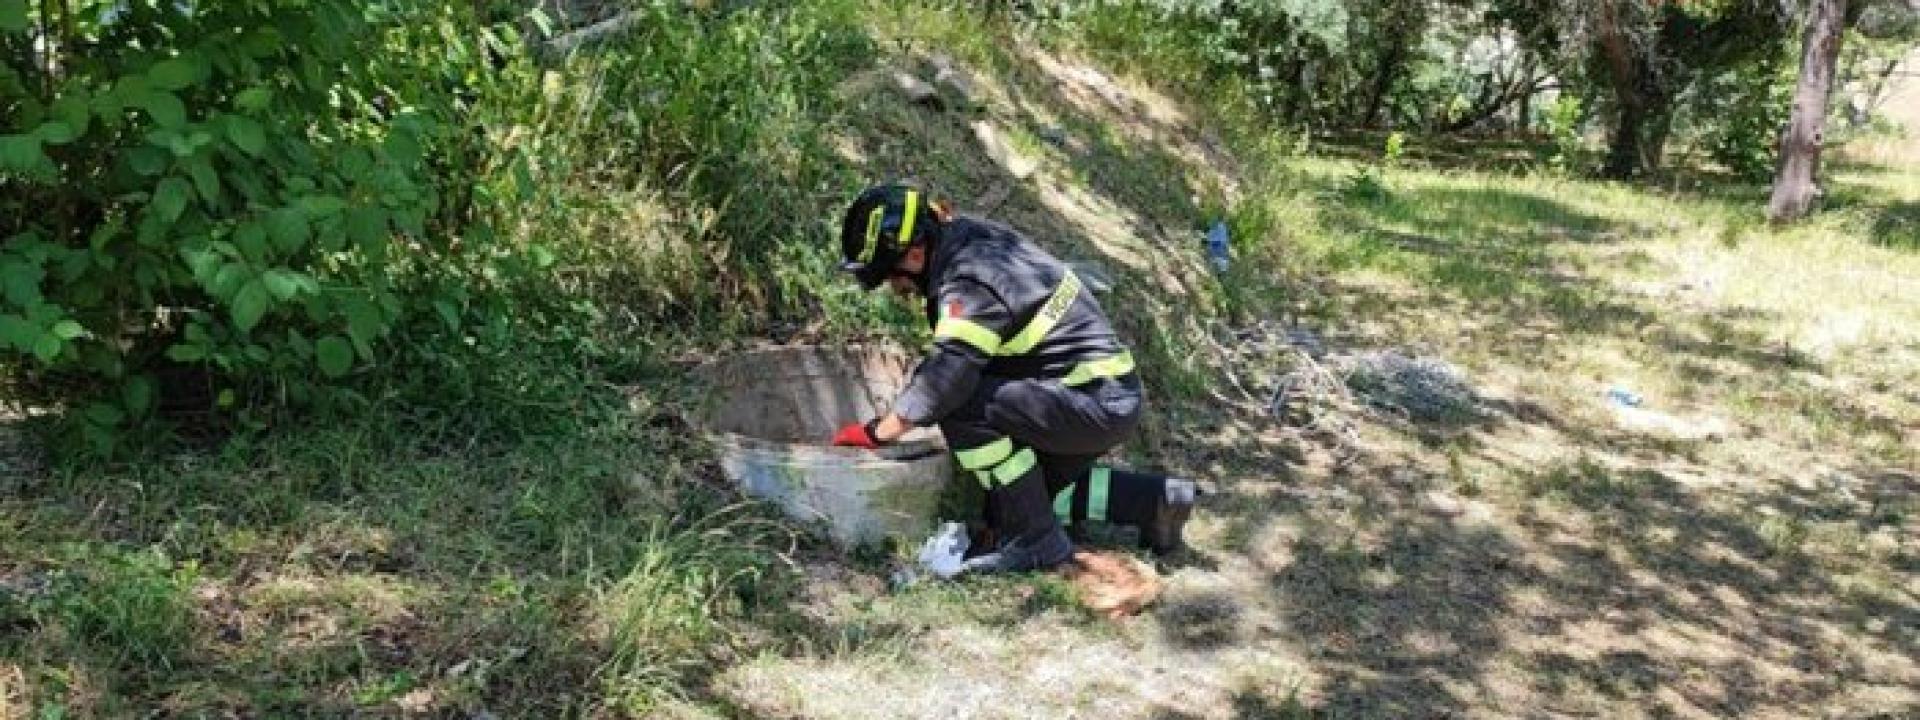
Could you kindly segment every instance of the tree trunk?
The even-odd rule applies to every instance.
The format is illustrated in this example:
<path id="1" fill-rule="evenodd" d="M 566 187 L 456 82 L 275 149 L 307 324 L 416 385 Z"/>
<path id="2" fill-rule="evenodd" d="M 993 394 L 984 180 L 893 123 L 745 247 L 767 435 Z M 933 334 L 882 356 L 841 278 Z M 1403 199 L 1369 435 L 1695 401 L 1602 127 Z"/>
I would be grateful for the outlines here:
<path id="1" fill-rule="evenodd" d="M 1654 60 L 1635 48 L 1636 40 L 1632 36 L 1621 0 L 1601 0 L 1597 7 L 1596 39 L 1614 97 L 1617 115 L 1607 161 L 1603 169 L 1604 176 L 1621 179 L 1631 178 L 1650 166 L 1646 163 L 1650 131 L 1661 123 L 1660 110 L 1655 104 L 1658 83 L 1652 67 Z"/>
<path id="2" fill-rule="evenodd" d="M 1379 116 L 1385 100 L 1397 78 L 1403 58 L 1405 47 L 1404 38 L 1396 37 L 1382 52 L 1377 62 L 1374 81 L 1369 93 L 1361 120 L 1364 127 L 1375 128 L 1379 127 Z"/>
<path id="3" fill-rule="evenodd" d="M 1782 140 L 1777 173 L 1768 207 L 1768 218 L 1774 222 L 1792 222 L 1808 213 L 1818 193 L 1815 183 L 1819 168 L 1827 110 L 1845 30 L 1847 0 L 1815 0 L 1810 8 L 1801 64 L 1790 119 Z"/>
<path id="4" fill-rule="evenodd" d="M 1643 88 L 1633 93 L 1632 98 L 1621 98 L 1619 114 L 1603 173 L 1608 178 L 1625 179 L 1641 176 L 1658 169 L 1672 121 L 1671 102 L 1666 93 L 1657 88 Z"/>
<path id="5" fill-rule="evenodd" d="M 1528 88 L 1519 96 L 1515 127 L 1519 133 L 1525 134 L 1531 130 L 1532 106 L 1532 99 L 1539 90 L 1538 86 L 1531 80 L 1531 71 L 1528 72 Z"/>

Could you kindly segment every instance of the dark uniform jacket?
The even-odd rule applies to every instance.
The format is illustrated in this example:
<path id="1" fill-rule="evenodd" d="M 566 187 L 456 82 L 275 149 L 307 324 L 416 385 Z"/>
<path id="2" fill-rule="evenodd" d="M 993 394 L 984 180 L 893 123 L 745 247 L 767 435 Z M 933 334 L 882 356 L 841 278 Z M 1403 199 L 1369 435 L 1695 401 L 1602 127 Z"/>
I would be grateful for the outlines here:
<path id="1" fill-rule="evenodd" d="M 943 225 L 928 262 L 926 278 L 927 314 L 935 336 L 934 350 L 919 364 L 913 378 L 894 405 L 894 413 L 917 425 L 932 425 L 970 399 L 983 375 L 1009 379 L 1056 378 L 1069 387 L 1133 372 L 1133 359 L 1119 340 L 1094 294 L 1067 266 L 1004 224 L 958 215 Z"/>

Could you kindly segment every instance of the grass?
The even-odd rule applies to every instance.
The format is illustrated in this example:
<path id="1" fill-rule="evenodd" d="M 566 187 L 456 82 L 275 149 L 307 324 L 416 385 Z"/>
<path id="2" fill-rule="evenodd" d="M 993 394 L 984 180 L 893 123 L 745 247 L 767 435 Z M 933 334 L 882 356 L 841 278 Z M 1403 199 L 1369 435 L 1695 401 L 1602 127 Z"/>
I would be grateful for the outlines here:
<path id="1" fill-rule="evenodd" d="M 1400 162 L 1375 168 L 1380 141 L 1254 133 L 1233 107 L 1190 103 L 1143 67 L 1097 66 L 1051 29 L 1010 27 L 960 7 L 888 1 L 856 27 L 852 4 L 799 14 L 709 18 L 634 39 L 654 55 L 749 22 L 787 23 L 771 38 L 796 41 L 811 22 L 870 59 L 832 52 L 775 83 L 768 69 L 731 56 L 708 78 L 656 68 L 575 68 L 608 107 L 538 122 L 612 124 L 659 83 L 673 115 L 630 130 L 676 148 L 719 83 L 738 111 L 698 130 L 733 139 L 749 175 L 699 179 L 620 166 L 642 150 L 574 141 L 553 169 L 559 204 L 527 214 L 528 233 L 551 233 L 569 292 L 603 299 L 609 309 L 561 362 L 534 350 L 439 405 L 407 386 L 380 390 L 365 415 L 238 438 L 222 448 L 155 451 L 123 466 L 55 467 L 0 476 L 0 717 L 152 714 L 605 716 L 1016 717 L 1069 713 L 1161 718 L 1584 714 L 1905 716 L 1920 708 L 1920 545 L 1920 342 L 1919 255 L 1901 240 L 1920 180 L 1896 160 L 1855 155 L 1835 164 L 1826 211 L 1803 225 L 1774 229 L 1757 220 L 1762 190 L 1712 181 L 1627 185 L 1568 178 L 1542 168 L 1548 150 L 1525 142 L 1469 143 L 1414 138 Z M 1167 593 L 1147 615 L 1118 625 L 1090 618 L 1056 579 L 1027 577 L 889 591 L 878 559 L 842 556 L 727 491 L 707 451 L 675 413 L 688 390 L 676 366 L 766 336 L 836 341 L 887 330 L 911 342 L 914 311 L 837 287 L 811 218 L 831 216 L 849 183 L 919 173 L 962 206 L 1005 187 L 994 212 L 1113 286 L 1101 296 L 1145 365 L 1154 412 L 1126 457 L 1215 485 L 1192 528 L 1193 549 L 1161 562 Z M 1339 352 L 1400 348 L 1456 363 L 1499 412 L 1450 432 L 1361 417 L 1351 458 L 1266 416 L 1266 395 L 1292 356 L 1251 341 L 1262 327 L 1310 330 Z M 983 110 L 958 118 L 907 105 L 856 71 L 915 65 L 943 49 L 974 72 Z M 1725 423 L 1712 440 L 1622 425 L 1600 396 L 1621 383 L 1682 424 Z M 971 121 L 991 123 L 1035 168 L 1025 180 L 981 154 Z M 1204 267 L 1199 232 L 1222 215 L 1234 229 L 1235 266 L 1216 276 Z M 773 257 L 773 296 L 755 297 L 718 271 Z M 749 33 L 701 52 L 760 53 Z"/>
<path id="2" fill-rule="evenodd" d="M 367 711 L 403 698 L 429 709 L 545 714 L 603 707 L 639 708 L 680 697 L 688 675 L 733 644 L 722 623 L 776 604 L 792 533 L 717 491 L 710 471 L 685 459 L 697 455 L 660 416 L 630 416 L 615 404 L 558 432 L 511 441 L 478 438 L 450 447 L 415 425 L 405 430 L 378 419 L 300 435 L 280 434 L 224 458 L 187 454 L 136 468 L 66 470 L 22 488 L 8 499 L 7 624 L 12 628 L 0 656 L 26 665 L 31 706 L 64 707 L 74 715 L 114 715 L 156 705 L 239 708 L 254 713 Z"/>

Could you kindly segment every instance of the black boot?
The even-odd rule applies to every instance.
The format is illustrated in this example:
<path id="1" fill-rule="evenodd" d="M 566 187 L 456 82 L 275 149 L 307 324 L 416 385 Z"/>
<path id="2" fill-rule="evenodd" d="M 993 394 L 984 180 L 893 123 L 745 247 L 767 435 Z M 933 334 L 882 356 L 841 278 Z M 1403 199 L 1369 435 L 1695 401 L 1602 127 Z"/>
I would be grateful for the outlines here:
<path id="1" fill-rule="evenodd" d="M 1073 546 L 1053 514 L 1039 468 L 1033 467 L 1014 480 L 989 490 L 989 518 L 1001 541 L 994 550 L 966 561 L 963 573 L 990 572 L 1017 572 L 1050 569 L 1071 559 Z"/>
<path id="2" fill-rule="evenodd" d="M 994 551 L 966 560 L 962 568 L 961 574 L 1022 572 L 1051 569 L 1064 563 L 1071 558 L 1074 546 L 1062 529 L 1055 527 L 1036 538 L 1025 541 L 1014 539 L 1003 543 Z"/>
<path id="3" fill-rule="evenodd" d="M 1079 532 L 1088 519 L 1137 528 L 1140 546 L 1162 554 L 1172 552 L 1183 546 L 1183 531 L 1200 492 L 1195 482 L 1148 473 L 1114 470 L 1097 466 L 1056 497 L 1055 512 L 1071 522 L 1074 529 Z"/>
<path id="4" fill-rule="evenodd" d="M 1164 488 L 1158 500 L 1149 507 L 1149 516 L 1139 523 L 1139 542 L 1141 547 L 1149 549 L 1158 554 L 1166 554 L 1176 551 L 1184 545 L 1184 526 L 1190 518 L 1192 509 L 1200 493 L 1194 482 L 1176 478 L 1167 478 L 1164 482 Z"/>

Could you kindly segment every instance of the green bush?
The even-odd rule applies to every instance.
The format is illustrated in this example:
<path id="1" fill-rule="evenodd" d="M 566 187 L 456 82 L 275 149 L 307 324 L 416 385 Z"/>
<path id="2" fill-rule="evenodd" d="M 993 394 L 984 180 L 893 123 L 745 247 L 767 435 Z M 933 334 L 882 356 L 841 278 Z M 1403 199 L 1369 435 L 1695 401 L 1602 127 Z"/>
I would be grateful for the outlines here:
<path id="1" fill-rule="evenodd" d="M 832 271 L 797 275 L 794 261 L 824 260 L 839 218 L 831 217 L 862 180 L 832 148 L 838 114 L 835 84 L 869 63 L 876 52 L 860 20 L 860 3 L 757 4 L 724 12 L 689 10 L 683 3 L 653 0 L 633 9 L 642 16 L 625 35 L 571 59 L 558 77 L 574 78 L 565 102 L 571 106 L 533 134 L 543 139 L 543 177 L 554 178 L 551 215 L 564 262 L 586 280 L 579 292 L 589 298 L 617 300 L 618 306 L 679 327 L 732 323 L 763 324 L 767 311 L 798 317 L 816 315 Z M 644 227 L 618 220 L 637 201 L 665 205 Z M 609 193 L 627 203 L 624 207 L 602 204 Z M 584 225 L 598 229 L 584 236 L 574 230 Z"/>
<path id="2" fill-rule="evenodd" d="M 1776 61 L 1744 66 L 1703 82 L 1696 92 L 1695 112 L 1700 130 L 1700 142 L 1710 157 L 1736 175 L 1746 180 L 1765 180 L 1772 176 L 1778 156 L 1777 141 L 1790 113 L 1795 76 L 1788 63 Z"/>
<path id="3" fill-rule="evenodd" d="M 0 298 L 0 369 L 27 400 L 66 405 L 84 436 L 100 448 L 160 407 L 218 414 L 266 403 L 301 405 L 327 400 L 342 379 L 381 359 L 381 349 L 414 324 L 461 328 L 503 283 L 537 269 L 538 263 L 485 229 L 493 206 L 515 189 L 487 178 L 512 176 L 513 155 L 490 149 L 482 125 L 488 98 L 510 92 L 527 77 L 513 26 L 491 23 L 471 3 L 323 0 L 238 0 L 216 3 L 0 0 Z"/>

